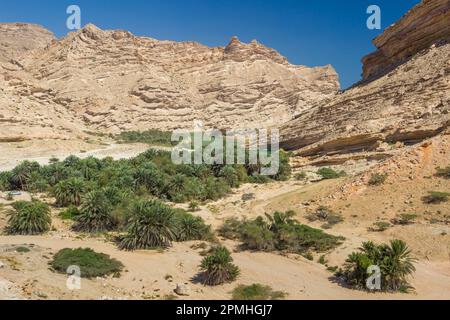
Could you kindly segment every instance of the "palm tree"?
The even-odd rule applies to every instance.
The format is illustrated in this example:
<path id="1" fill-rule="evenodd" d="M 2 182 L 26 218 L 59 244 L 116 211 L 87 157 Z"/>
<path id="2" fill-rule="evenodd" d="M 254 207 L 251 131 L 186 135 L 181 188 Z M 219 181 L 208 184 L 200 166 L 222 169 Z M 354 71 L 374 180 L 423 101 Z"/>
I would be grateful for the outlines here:
<path id="1" fill-rule="evenodd" d="M 139 201 L 134 204 L 132 210 L 131 217 L 128 224 L 128 234 L 124 236 L 119 245 L 120 248 L 125 250 L 148 249 L 156 248 L 160 247 L 165 248 L 171 246 L 172 241 L 176 240 L 177 222 L 175 218 L 173 209 L 156 200 L 150 201 Z"/>
<path id="2" fill-rule="evenodd" d="M 76 231 L 92 232 L 94 233 L 112 230 L 117 224 L 117 223 L 111 213 L 112 211 L 112 206 L 103 192 L 99 191 L 94 191 L 87 194 L 86 195 L 81 204 L 80 215 L 76 217 L 76 224 L 72 227 Z"/>
<path id="3" fill-rule="evenodd" d="M 24 161 L 13 169 L 11 173 L 11 181 L 14 185 L 16 187 L 20 190 L 27 190 L 27 183 L 29 179 L 32 172 L 39 170 L 40 167 L 38 163 L 34 162 Z"/>
<path id="4" fill-rule="evenodd" d="M 20 201 L 13 204 L 14 211 L 9 214 L 8 225 L 6 229 L 7 233 L 11 234 L 28 235 L 34 235 L 43 233 L 50 230 L 51 224 L 51 217 L 50 210 L 47 204 L 36 200 L 30 202 Z"/>
<path id="5" fill-rule="evenodd" d="M 63 207 L 70 205 L 79 206 L 81 203 L 82 196 L 85 191 L 85 184 L 83 180 L 79 178 L 70 178 L 70 179 L 59 182 L 54 188 L 53 192 L 58 206 Z"/>
<path id="6" fill-rule="evenodd" d="M 219 246 L 212 249 L 211 254 L 204 258 L 201 263 L 200 268 L 203 273 L 202 281 L 204 285 L 215 286 L 234 281 L 236 279 L 240 272 L 238 267 L 232 263 L 233 259 L 230 253 L 224 246 Z"/>
<path id="7" fill-rule="evenodd" d="M 384 258 L 381 263 L 381 270 L 387 284 L 387 289 L 390 290 L 397 291 L 407 284 L 407 277 L 416 271 L 414 264 L 417 260 L 411 257 L 411 252 L 405 242 L 401 240 L 392 240 L 389 246 L 384 246 Z"/>
<path id="8" fill-rule="evenodd" d="M 202 218 L 194 216 L 185 212 L 181 212 L 176 214 L 177 226 L 177 241 L 184 241 L 201 240 L 207 238 L 210 234 L 210 227 L 205 224 Z"/>

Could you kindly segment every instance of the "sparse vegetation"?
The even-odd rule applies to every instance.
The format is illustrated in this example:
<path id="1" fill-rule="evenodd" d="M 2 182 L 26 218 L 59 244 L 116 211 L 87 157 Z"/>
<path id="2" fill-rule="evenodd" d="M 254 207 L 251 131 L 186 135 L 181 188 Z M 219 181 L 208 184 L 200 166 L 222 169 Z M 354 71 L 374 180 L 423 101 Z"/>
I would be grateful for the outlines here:
<path id="1" fill-rule="evenodd" d="M 122 263 L 114 259 L 111 259 L 108 255 L 101 253 L 97 253 L 91 249 L 87 248 L 79 248 L 77 249 L 64 249 L 55 254 L 51 265 L 54 270 L 60 273 L 66 274 L 70 266 L 76 266 L 80 267 L 81 275 L 82 278 L 88 278 L 99 277 L 114 274 L 119 274 L 123 268 Z"/>
<path id="2" fill-rule="evenodd" d="M 381 290 L 396 292 L 398 291 L 405 292 L 411 288 L 407 279 L 415 270 L 414 263 L 416 260 L 411 257 L 411 253 L 405 242 L 398 240 L 392 240 L 389 245 L 383 244 L 378 246 L 372 242 L 365 242 L 359 250 L 360 251 L 350 254 L 346 261 L 342 274 L 337 274 L 343 276 L 347 283 L 356 288 L 366 290 L 366 282 L 369 276 L 368 269 L 371 266 L 378 266 L 381 271 Z"/>
<path id="3" fill-rule="evenodd" d="M 387 230 L 391 227 L 391 224 L 389 222 L 381 221 L 377 221 L 379 222 L 375 222 L 372 227 L 369 228 L 369 231 L 376 232 L 383 232 Z"/>
<path id="4" fill-rule="evenodd" d="M 392 222 L 393 224 L 398 225 L 409 225 L 414 223 L 417 217 L 417 215 L 415 214 L 401 214 L 392 220 Z"/>
<path id="5" fill-rule="evenodd" d="M 6 229 L 7 233 L 17 235 L 34 235 L 41 234 L 50 230 L 51 224 L 51 220 L 50 209 L 48 205 L 37 200 L 30 201 L 32 202 L 22 201 L 16 202 L 12 205 L 14 210 L 9 215 L 8 225 Z"/>
<path id="6" fill-rule="evenodd" d="M 295 180 L 300 181 L 302 181 L 306 179 L 307 178 L 307 174 L 303 171 L 298 173 L 295 175 Z"/>
<path id="7" fill-rule="evenodd" d="M 324 206 L 320 206 L 314 213 L 307 215 L 307 219 L 312 222 L 316 221 L 320 221 L 325 222 L 322 226 L 323 229 L 329 229 L 338 224 L 344 221 L 343 217 L 341 215 L 334 212 L 329 208 Z"/>
<path id="8" fill-rule="evenodd" d="M 343 171 L 338 172 L 332 169 L 332 168 L 325 167 L 320 169 L 317 172 L 318 175 L 322 176 L 323 179 L 335 179 L 340 178 L 346 176 L 346 173 Z"/>
<path id="9" fill-rule="evenodd" d="M 262 251 L 283 251 L 300 254 L 305 254 L 312 250 L 318 252 L 325 252 L 334 248 L 340 245 L 342 238 L 326 234 L 321 230 L 315 229 L 299 223 L 293 219 L 295 212 L 289 211 L 284 213 L 280 212 L 276 212 L 272 215 L 268 215 L 251 220 L 240 221 L 236 219 L 227 219 L 219 230 L 219 234 L 224 237 L 232 239 L 239 239 L 242 243 L 242 249 Z"/>
<path id="10" fill-rule="evenodd" d="M 424 203 L 429 204 L 437 204 L 449 201 L 450 193 L 444 192 L 430 191 L 428 196 L 425 196 L 423 199 Z"/>
<path id="11" fill-rule="evenodd" d="M 450 165 L 444 168 L 436 168 L 436 174 L 438 177 L 442 177 L 445 178 L 450 179 Z"/>
<path id="12" fill-rule="evenodd" d="M 370 186 L 377 186 L 381 185 L 385 183 L 388 177 L 388 174 L 384 174 L 377 173 L 373 174 L 372 175 L 368 183 L 369 183 Z"/>
<path id="13" fill-rule="evenodd" d="M 199 203 L 196 201 L 191 201 L 189 204 L 189 211 L 194 212 L 199 210 Z"/>
<path id="14" fill-rule="evenodd" d="M 213 286 L 221 285 L 221 284 L 233 282 L 239 274 L 239 268 L 232 263 L 233 259 L 229 251 L 225 247 L 220 246 L 212 248 L 212 249 L 209 255 L 204 258 L 201 263 L 200 268 L 202 272 L 201 278 L 204 285 Z"/>
<path id="15" fill-rule="evenodd" d="M 63 220 L 75 220 L 78 215 L 79 217 L 80 213 L 79 209 L 75 206 L 69 206 L 69 207 L 63 210 L 59 213 L 59 217 Z"/>
<path id="16" fill-rule="evenodd" d="M 232 299 L 235 300 L 247 301 L 256 300 L 262 301 L 263 300 L 279 300 L 283 299 L 288 295 L 284 292 L 280 291 L 275 291 L 269 286 L 264 285 L 260 284 L 253 284 L 248 286 L 242 285 L 237 286 L 232 293 Z"/>
<path id="17" fill-rule="evenodd" d="M 123 132 L 116 136 L 116 140 L 120 143 L 144 143 L 155 146 L 163 146 L 170 147 L 174 145 L 171 140 L 172 132 L 166 131 L 156 130 L 152 130 L 142 131 L 133 131 Z"/>

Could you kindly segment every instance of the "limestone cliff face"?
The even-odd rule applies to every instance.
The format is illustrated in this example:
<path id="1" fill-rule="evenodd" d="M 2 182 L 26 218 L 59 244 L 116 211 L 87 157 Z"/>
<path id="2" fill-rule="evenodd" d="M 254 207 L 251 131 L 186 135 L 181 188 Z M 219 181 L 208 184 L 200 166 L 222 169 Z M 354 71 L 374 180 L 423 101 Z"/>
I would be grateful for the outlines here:
<path id="1" fill-rule="evenodd" d="M 412 10 L 394 26 L 390 28 L 375 41 L 380 44 L 385 60 L 366 68 L 369 76 L 378 70 L 385 69 L 386 65 L 399 61 L 408 55 L 408 59 L 396 68 L 372 81 L 366 81 L 326 101 L 320 102 L 282 127 L 282 147 L 293 150 L 298 150 L 297 154 L 304 157 L 337 156 L 345 154 L 368 153 L 383 151 L 382 144 L 400 142 L 408 144 L 417 142 L 445 131 L 450 123 L 450 45 L 446 40 L 450 35 L 448 24 L 448 1 L 434 0 L 425 1 Z M 425 41 L 421 44 L 420 39 L 435 39 Z M 420 37 L 416 34 L 420 29 L 422 33 Z M 423 16 L 426 11 L 432 16 Z M 441 23 L 446 20 L 446 27 Z M 396 39 L 395 32 L 400 32 Z M 438 26 L 432 25 L 433 20 Z M 426 43 L 428 47 L 423 49 Z"/>
<path id="2" fill-rule="evenodd" d="M 450 0 L 425 0 L 411 10 L 399 21 L 391 26 L 373 41 L 374 45 L 379 49 L 377 51 L 363 58 L 363 76 L 365 80 L 378 75 L 404 62 L 418 52 L 428 48 L 433 44 L 440 41 L 450 41 Z"/>
<path id="3" fill-rule="evenodd" d="M 104 31 L 93 25 L 88 26 L 46 46 L 29 52 L 1 71 L 0 76 L 6 78 L 0 87 L 10 98 L 5 104 L 4 118 L 22 119 L 24 110 L 18 110 L 14 101 L 20 100 L 20 106 L 32 105 L 25 114 L 31 114 L 31 110 L 47 110 L 44 123 L 55 121 L 55 114 L 59 114 L 60 131 L 55 128 L 46 131 L 48 135 L 61 133 L 65 135 L 82 130 L 113 132 L 128 130 L 191 128 L 194 120 L 202 120 L 206 126 L 222 129 L 248 127 L 273 127 L 290 120 L 295 115 L 309 108 L 311 104 L 333 96 L 339 89 L 338 76 L 331 66 L 313 68 L 292 65 L 277 52 L 255 41 L 245 44 L 234 37 L 226 47 L 209 47 L 193 42 L 161 41 L 144 37 L 137 37 L 126 31 Z M 0 135 L 13 131 L 33 131 L 22 127 L 23 121 L 0 127 Z M 34 118 L 30 116 L 26 127 L 41 127 L 41 123 L 32 123 Z"/>
<path id="4" fill-rule="evenodd" d="M 37 25 L 21 23 L 0 23 L 0 63 L 9 61 L 12 59 L 16 59 L 21 55 L 30 50 L 44 47 L 50 43 L 55 39 L 54 35 L 49 31 L 42 27 Z"/>

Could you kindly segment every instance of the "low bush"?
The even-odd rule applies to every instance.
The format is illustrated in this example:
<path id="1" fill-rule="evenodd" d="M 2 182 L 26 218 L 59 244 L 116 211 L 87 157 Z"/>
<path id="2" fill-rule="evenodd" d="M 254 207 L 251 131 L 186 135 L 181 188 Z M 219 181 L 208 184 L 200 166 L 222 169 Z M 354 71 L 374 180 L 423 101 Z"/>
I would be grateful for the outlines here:
<path id="1" fill-rule="evenodd" d="M 340 178 L 346 176 L 346 173 L 343 171 L 338 172 L 334 170 L 331 168 L 326 167 L 318 170 L 317 173 L 319 175 L 324 179 L 335 179 Z"/>
<path id="2" fill-rule="evenodd" d="M 177 225 L 176 230 L 176 240 L 182 242 L 182 241 L 205 240 L 210 240 L 213 236 L 210 229 L 210 226 L 206 225 L 203 219 L 199 217 L 196 217 L 188 213 L 181 210 L 176 210 L 175 217 Z"/>
<path id="3" fill-rule="evenodd" d="M 436 174 L 438 177 L 448 178 L 446 179 L 450 178 L 450 166 L 448 166 L 444 168 L 437 168 L 436 171 L 437 171 Z"/>
<path id="4" fill-rule="evenodd" d="M 416 214 L 401 214 L 392 220 L 392 222 L 393 224 L 398 225 L 409 225 L 414 223 L 417 216 Z"/>
<path id="5" fill-rule="evenodd" d="M 448 201 L 450 196 L 450 193 L 444 192 L 442 192 L 430 191 L 428 196 L 425 196 L 423 199 L 424 203 L 431 204 L 437 204 Z"/>
<path id="6" fill-rule="evenodd" d="M 51 214 L 49 206 L 42 202 L 36 200 L 30 201 L 32 202 L 22 201 L 16 202 L 12 205 L 14 210 L 9 213 L 8 225 L 6 229 L 7 233 L 18 235 L 34 235 L 41 234 L 50 230 L 51 226 Z"/>
<path id="7" fill-rule="evenodd" d="M 123 132 L 116 136 L 116 140 L 120 143 L 145 143 L 150 145 L 159 146 L 167 146 L 169 147 L 174 145 L 171 140 L 172 134 L 171 132 L 158 130 L 149 130 L 145 131 L 133 131 Z"/>
<path id="8" fill-rule="evenodd" d="M 327 229 L 329 229 L 338 224 L 344 221 L 343 217 L 341 215 L 334 212 L 329 208 L 324 206 L 320 206 L 315 212 L 306 216 L 306 217 L 310 222 L 321 221 L 326 223 L 322 225 L 322 228 Z"/>
<path id="9" fill-rule="evenodd" d="M 54 270 L 60 273 L 66 274 L 70 266 L 76 266 L 80 268 L 82 278 L 89 278 L 105 276 L 112 274 L 116 275 L 120 273 L 124 266 L 121 262 L 111 258 L 107 255 L 102 253 L 98 253 L 88 248 L 79 248 L 77 249 L 64 249 L 55 254 L 51 265 Z"/>
<path id="10" fill-rule="evenodd" d="M 377 186 L 381 185 L 385 183 L 388 177 L 388 174 L 384 174 L 376 173 L 374 175 L 373 173 L 368 183 L 369 185 L 373 186 Z"/>
<path id="11" fill-rule="evenodd" d="M 232 282 L 236 279 L 240 272 L 238 267 L 232 263 L 233 259 L 229 251 L 224 247 L 221 246 L 212 248 L 210 254 L 203 259 L 200 265 L 202 284 L 210 286 L 215 286 L 223 284 Z"/>
<path id="12" fill-rule="evenodd" d="M 75 220 L 78 215 L 79 217 L 80 213 L 79 209 L 75 206 L 69 206 L 69 207 L 63 210 L 59 213 L 59 217 L 63 220 Z"/>
<path id="13" fill-rule="evenodd" d="M 375 232 L 381 232 L 385 231 L 391 227 L 391 224 L 388 222 L 382 221 L 378 221 L 380 222 L 375 222 L 372 227 L 369 228 L 370 231 Z"/>
<path id="14" fill-rule="evenodd" d="M 278 300 L 286 298 L 287 294 L 281 291 L 275 291 L 269 286 L 264 285 L 260 284 L 253 284 L 248 286 L 240 285 L 235 288 L 232 293 L 232 299 L 235 300 L 247 301 L 256 300 L 262 301 L 263 300 Z"/>
<path id="15" fill-rule="evenodd" d="M 306 179 L 307 178 L 307 174 L 303 171 L 298 173 L 295 175 L 295 180 L 300 181 L 302 181 Z"/>

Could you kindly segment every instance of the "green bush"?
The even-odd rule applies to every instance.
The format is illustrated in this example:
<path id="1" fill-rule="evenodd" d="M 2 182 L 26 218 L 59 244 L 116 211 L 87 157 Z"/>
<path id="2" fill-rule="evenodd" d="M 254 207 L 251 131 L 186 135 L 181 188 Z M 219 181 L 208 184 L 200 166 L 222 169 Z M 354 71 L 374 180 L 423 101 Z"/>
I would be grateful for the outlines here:
<path id="1" fill-rule="evenodd" d="M 76 216 L 73 228 L 76 231 L 95 233 L 109 231 L 116 227 L 117 223 L 112 214 L 112 206 L 108 199 L 102 191 L 93 191 L 86 195 L 81 205 L 80 214 Z"/>
<path id="2" fill-rule="evenodd" d="M 410 287 L 407 279 L 415 270 L 414 263 L 416 260 L 411 257 L 411 253 L 405 242 L 398 240 L 392 240 L 389 245 L 383 244 L 378 246 L 372 242 L 365 242 L 359 250 L 360 251 L 350 254 L 346 261 L 342 275 L 348 284 L 356 288 L 365 290 L 368 277 L 371 276 L 368 272 L 368 268 L 372 266 L 378 266 L 381 271 L 381 289 L 385 291 L 399 291 L 406 292 Z"/>
<path id="3" fill-rule="evenodd" d="M 437 168 L 436 171 L 437 171 L 436 175 L 439 177 L 450 178 L 450 166 L 445 167 L 447 168 Z"/>
<path id="4" fill-rule="evenodd" d="M 264 300 L 278 300 L 283 299 L 288 295 L 284 292 L 280 291 L 275 291 L 269 286 L 264 285 L 260 284 L 253 284 L 248 286 L 240 285 L 233 290 L 232 295 L 232 300 L 239 300 L 246 301 L 257 300 L 261 301 Z"/>
<path id="5" fill-rule="evenodd" d="M 193 202 L 192 200 L 189 204 L 189 211 L 194 212 L 199 210 L 199 204 L 198 202 L 193 200 Z"/>
<path id="6" fill-rule="evenodd" d="M 154 200 L 150 201 L 146 201 L 142 200 L 137 202 L 133 205 L 130 219 L 127 228 L 127 234 L 120 241 L 119 247 L 124 250 L 152 249 L 157 248 L 165 248 L 171 246 L 172 242 L 176 240 L 177 236 L 177 230 L 179 224 L 176 218 L 174 210 L 159 201 Z M 185 234 L 189 234 L 189 230 L 185 230 Z"/>
<path id="7" fill-rule="evenodd" d="M 59 217 L 63 220 L 75 220 L 77 216 L 81 215 L 79 209 L 75 206 L 69 206 L 69 207 L 59 213 Z"/>
<path id="8" fill-rule="evenodd" d="M 236 218 L 227 218 L 221 226 L 219 227 L 218 232 L 219 236 L 223 237 L 227 239 L 236 240 L 240 238 L 240 230 L 239 230 L 243 223 Z"/>
<path id="9" fill-rule="evenodd" d="M 14 209 L 9 215 L 8 225 L 6 229 L 7 233 L 18 235 L 34 235 L 41 234 L 50 230 L 51 224 L 51 215 L 49 206 L 42 202 L 35 200 L 30 202 L 22 201 L 16 202 L 12 205 Z"/>
<path id="10" fill-rule="evenodd" d="M 317 173 L 324 179 L 335 179 L 346 176 L 346 174 L 344 171 L 338 172 L 337 172 L 331 168 L 322 168 L 317 171 Z"/>
<path id="11" fill-rule="evenodd" d="M 60 273 L 66 274 L 69 267 L 72 266 L 78 266 L 80 269 L 82 278 L 89 278 L 105 276 L 111 274 L 118 275 L 124 267 L 122 263 L 114 259 L 111 259 L 108 255 L 101 253 L 97 253 L 91 249 L 87 248 L 79 248 L 77 249 L 64 249 L 56 253 L 51 264 L 53 269 Z"/>
<path id="12" fill-rule="evenodd" d="M 428 196 L 425 196 L 423 199 L 424 202 L 428 204 L 437 204 L 448 201 L 450 196 L 450 193 L 442 192 L 430 191 Z"/>
<path id="13" fill-rule="evenodd" d="M 116 136 L 116 140 L 120 143 L 145 143 L 150 145 L 159 146 L 167 146 L 169 147 L 174 145 L 171 140 L 172 134 L 171 132 L 158 130 L 148 130 L 143 132 L 135 131 L 123 132 Z"/>
<path id="14" fill-rule="evenodd" d="M 369 181 L 369 185 L 374 186 L 378 186 L 383 184 L 386 182 L 388 175 L 389 174 L 383 174 L 375 173 L 374 175 L 373 173 Z"/>
<path id="15" fill-rule="evenodd" d="M 236 279 L 240 272 L 238 267 L 232 263 L 233 259 L 229 251 L 224 247 L 220 246 L 212 248 L 211 253 L 203 259 L 200 265 L 202 282 L 204 285 L 213 286 L 221 285 L 222 284 L 232 282 Z"/>

